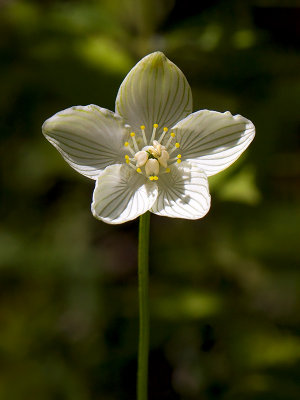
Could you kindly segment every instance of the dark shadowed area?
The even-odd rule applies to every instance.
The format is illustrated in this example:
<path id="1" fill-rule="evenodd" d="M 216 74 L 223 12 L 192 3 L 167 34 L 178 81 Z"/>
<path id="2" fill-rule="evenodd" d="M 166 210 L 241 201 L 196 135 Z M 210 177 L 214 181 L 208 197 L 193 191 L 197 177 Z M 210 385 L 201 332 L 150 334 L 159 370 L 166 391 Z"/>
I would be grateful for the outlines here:
<path id="1" fill-rule="evenodd" d="M 163 51 L 186 75 L 193 92 L 194 110 L 209 109 L 241 114 L 253 121 L 258 134 L 248 150 L 232 167 L 210 179 L 212 207 L 205 219 L 190 221 L 152 216 L 150 256 L 151 336 L 149 400 L 298 400 L 300 396 L 300 281 L 299 277 L 300 177 L 299 105 L 300 89 L 299 65 L 300 9 L 298 0 L 217 0 L 211 1 L 149 0 L 56 1 L 2 0 L 0 4 L 0 105 L 1 213 L 0 236 L 0 400 L 134 400 L 138 330 L 137 270 L 137 221 L 113 227 L 93 219 L 90 208 L 94 182 L 73 171 L 41 134 L 41 124 L 51 115 L 73 105 L 95 104 L 113 110 L 118 87 L 129 70 L 144 55 L 157 50 Z"/>

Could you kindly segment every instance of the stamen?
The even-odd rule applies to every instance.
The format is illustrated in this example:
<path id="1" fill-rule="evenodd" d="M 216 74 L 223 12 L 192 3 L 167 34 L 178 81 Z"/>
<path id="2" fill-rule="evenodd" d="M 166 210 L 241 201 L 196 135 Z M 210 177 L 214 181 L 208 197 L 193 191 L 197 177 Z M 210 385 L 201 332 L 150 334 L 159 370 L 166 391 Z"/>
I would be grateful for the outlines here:
<path id="1" fill-rule="evenodd" d="M 150 141 L 150 143 L 152 143 L 155 137 L 156 131 L 158 127 L 158 124 L 154 124 L 153 127 L 152 135 Z"/>
<path id="2" fill-rule="evenodd" d="M 145 165 L 145 172 L 147 176 L 158 175 L 159 173 L 159 164 L 158 160 L 154 158 L 155 159 L 148 159 L 148 160 Z"/>
<path id="3" fill-rule="evenodd" d="M 170 137 L 165 147 L 168 148 L 168 147 L 172 141 L 175 136 L 175 134 L 176 133 L 172 132 L 170 133 Z"/>
<path id="4" fill-rule="evenodd" d="M 180 164 L 182 160 L 181 159 L 181 154 L 178 154 L 177 157 L 177 163 Z"/>
<path id="5" fill-rule="evenodd" d="M 130 135 L 132 138 L 133 144 L 136 151 L 137 153 L 139 150 L 135 137 L 135 133 L 133 132 L 131 132 Z"/>
<path id="6" fill-rule="evenodd" d="M 170 173 L 170 168 L 169 167 L 164 170 L 166 171 L 160 172 L 160 175 L 167 174 L 165 173 Z"/>
<path id="7" fill-rule="evenodd" d="M 136 172 L 136 166 L 132 164 L 129 160 L 126 160 L 126 162 L 128 165 L 129 166 L 135 170 Z"/>
<path id="8" fill-rule="evenodd" d="M 171 159 L 169 159 L 169 162 L 177 161 L 175 162 L 180 163 L 182 161 L 181 158 L 182 157 L 181 154 L 178 154 L 177 156 Z M 173 153 L 175 151 L 174 149 Z"/>
<path id="9" fill-rule="evenodd" d="M 129 143 L 130 142 L 126 142 L 125 141 L 124 146 L 127 147 L 130 152 L 134 157 L 135 153 L 131 147 Z"/>
<path id="10" fill-rule="evenodd" d="M 165 135 L 168 131 L 168 129 L 169 128 L 165 127 L 163 128 L 163 132 L 160 138 L 159 137 L 158 143 L 161 143 Z"/>
<path id="11" fill-rule="evenodd" d="M 144 142 L 145 145 L 147 145 L 147 142 L 145 132 L 145 126 L 143 125 L 140 126 L 141 129 Z"/>
<path id="12" fill-rule="evenodd" d="M 169 155 L 173 154 L 180 146 L 180 143 L 176 142 L 175 145 L 175 146 L 170 152 L 169 150 Z"/>
<path id="13" fill-rule="evenodd" d="M 153 181 L 154 179 L 155 181 L 159 179 L 158 176 L 150 176 L 149 179 L 149 180 Z"/>
<path id="14" fill-rule="evenodd" d="M 145 151 L 142 150 L 142 151 L 137 152 L 134 157 L 134 158 L 136 161 L 136 165 L 137 167 L 141 167 L 141 166 L 145 165 L 149 157 L 149 154 Z"/>
<path id="15" fill-rule="evenodd" d="M 178 143 L 175 143 L 175 147 L 170 151 L 169 150 L 169 155 L 173 154 L 180 146 L 180 143 L 176 142 Z M 175 157 L 181 158 L 181 154 L 179 154 Z"/>

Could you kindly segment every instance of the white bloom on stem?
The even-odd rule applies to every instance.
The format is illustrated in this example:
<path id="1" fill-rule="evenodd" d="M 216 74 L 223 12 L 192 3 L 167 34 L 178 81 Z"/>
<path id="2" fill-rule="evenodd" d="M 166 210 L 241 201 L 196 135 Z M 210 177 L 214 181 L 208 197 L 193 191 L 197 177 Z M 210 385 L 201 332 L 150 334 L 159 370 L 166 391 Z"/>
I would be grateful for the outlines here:
<path id="1" fill-rule="evenodd" d="M 92 205 L 92 212 L 95 217 L 107 223 L 116 224 L 132 220 L 149 210 L 158 215 L 189 219 L 197 219 L 203 217 L 210 209 L 210 198 L 207 177 L 216 174 L 231 165 L 251 143 L 255 134 L 255 128 L 251 121 L 239 115 L 232 116 L 230 112 L 221 113 L 215 111 L 203 110 L 192 113 L 192 94 L 188 83 L 182 72 L 160 52 L 155 52 L 143 58 L 128 74 L 120 86 L 116 101 L 115 113 L 95 105 L 73 107 L 59 112 L 44 122 L 42 130 L 45 136 L 56 148 L 70 165 L 80 173 L 96 181 Z"/>

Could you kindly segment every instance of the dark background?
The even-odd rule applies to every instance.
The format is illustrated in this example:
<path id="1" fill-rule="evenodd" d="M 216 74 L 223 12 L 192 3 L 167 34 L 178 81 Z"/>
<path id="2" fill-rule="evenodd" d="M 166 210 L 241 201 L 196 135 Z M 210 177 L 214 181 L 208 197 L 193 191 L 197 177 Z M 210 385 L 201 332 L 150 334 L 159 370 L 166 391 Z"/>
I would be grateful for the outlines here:
<path id="1" fill-rule="evenodd" d="M 210 179 L 213 207 L 203 220 L 189 221 L 152 216 L 150 262 L 151 342 L 149 391 L 151 400 L 299 400 L 300 337 L 299 225 L 300 221 L 299 104 L 300 85 L 299 72 L 300 5 L 298 1 L 254 0 L 199 1 L 193 6 L 191 1 L 134 0 L 72 1 L 1 1 L 0 5 L 0 124 L 1 146 L 0 305 L 0 400 L 134 400 L 138 329 L 137 280 L 137 221 L 111 227 L 94 219 L 90 211 L 93 182 L 72 170 L 40 133 L 43 121 L 58 111 L 74 105 L 96 104 L 113 110 L 116 93 L 125 75 L 138 60 L 149 52 L 161 50 L 183 70 L 192 88 L 195 111 L 204 108 L 241 114 L 254 121 L 258 135 L 241 159 L 227 170 Z"/>

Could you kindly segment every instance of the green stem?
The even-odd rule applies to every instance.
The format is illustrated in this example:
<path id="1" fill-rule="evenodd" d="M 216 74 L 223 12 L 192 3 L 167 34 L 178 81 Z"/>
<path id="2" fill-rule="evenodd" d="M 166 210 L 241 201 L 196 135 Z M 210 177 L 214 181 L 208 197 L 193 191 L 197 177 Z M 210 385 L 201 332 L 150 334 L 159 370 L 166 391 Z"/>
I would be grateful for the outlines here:
<path id="1" fill-rule="evenodd" d="M 148 396 L 148 364 L 149 342 L 149 310 L 148 287 L 148 265 L 149 243 L 150 212 L 147 212 L 140 216 L 139 227 L 138 265 L 139 295 L 139 337 L 138 360 L 137 383 L 137 400 L 147 400 Z"/>

